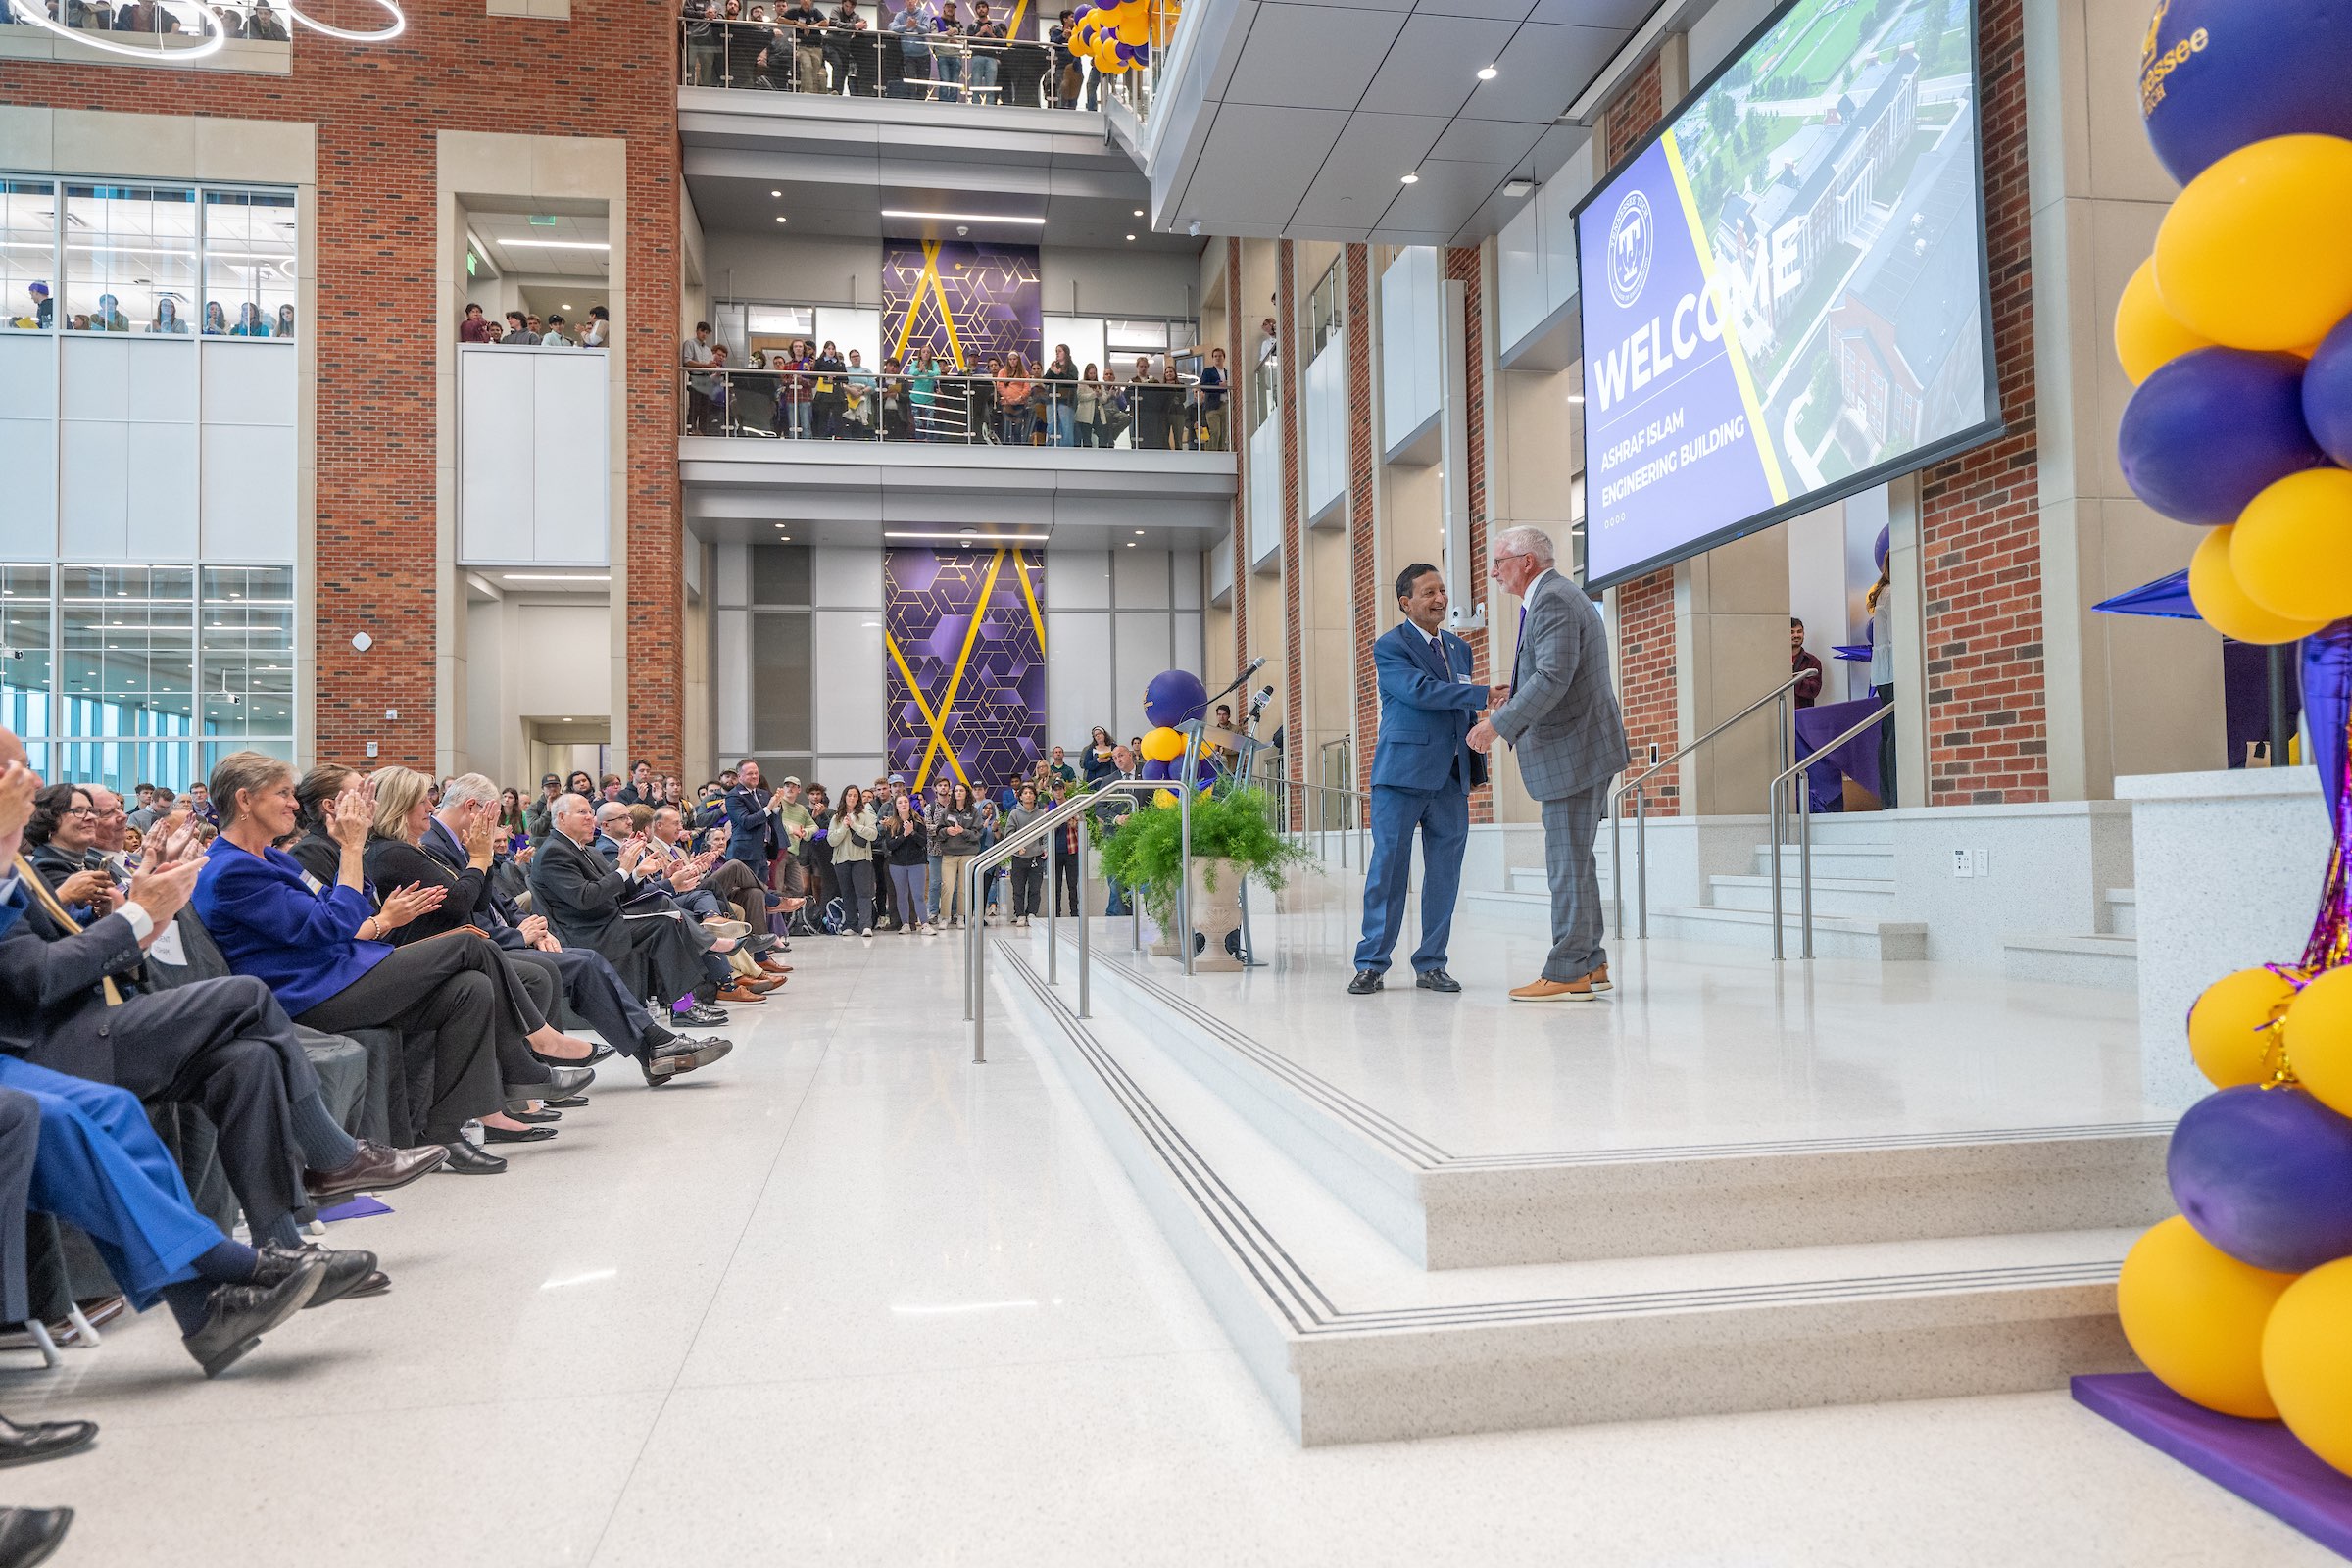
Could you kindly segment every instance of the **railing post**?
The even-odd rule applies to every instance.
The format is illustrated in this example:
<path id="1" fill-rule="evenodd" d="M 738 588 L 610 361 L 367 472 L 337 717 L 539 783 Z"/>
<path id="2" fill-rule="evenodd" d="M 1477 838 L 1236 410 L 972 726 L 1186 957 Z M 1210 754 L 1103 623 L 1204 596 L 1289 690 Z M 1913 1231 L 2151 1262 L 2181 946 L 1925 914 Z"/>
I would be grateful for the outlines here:
<path id="1" fill-rule="evenodd" d="M 1800 876 L 1800 918 L 1802 929 L 1801 956 L 1808 961 L 1814 958 L 1812 901 L 1810 867 L 1810 808 L 1800 814 L 1798 822 Z"/>
<path id="2" fill-rule="evenodd" d="M 1191 854 L 1190 809 L 1199 733 L 1195 730 L 1186 737 L 1185 762 L 1180 775 L 1180 852 L 1178 901 L 1179 947 L 1183 971 L 1188 977 L 1194 973 L 1194 948 L 1190 901 L 1190 875 Z"/>
<path id="3" fill-rule="evenodd" d="M 1078 1016 L 1083 1019 L 1091 1016 L 1091 949 L 1090 924 L 1081 907 L 1078 917 Z M 1088 856 L 1088 838 L 1085 812 L 1080 812 L 1076 819 L 1076 868 L 1078 884 L 1082 891 L 1085 885 Z M 1056 941 L 1051 921 L 1048 926 L 1050 947 Z"/>
<path id="4" fill-rule="evenodd" d="M 1047 838 L 1047 860 L 1046 869 L 1049 894 L 1047 913 L 1048 937 L 1047 978 L 1050 985 L 1057 983 L 1057 929 L 1054 913 L 1057 904 L 1057 853 L 1060 828 L 1056 826 L 1049 831 Z M 1083 896 L 1084 879 L 1083 862 L 1079 871 L 1079 885 Z"/>
<path id="5" fill-rule="evenodd" d="M 1772 825 L 1772 837 L 1770 855 L 1772 940 L 1773 956 L 1777 962 L 1784 959 L 1781 823 L 1783 810 L 1785 777 L 1776 776 L 1772 786 L 1768 807 Z"/>
<path id="6" fill-rule="evenodd" d="M 973 993 L 972 1019 L 973 1027 L 974 1064 L 985 1064 L 985 1007 L 984 1001 L 986 947 L 985 941 L 980 939 L 982 929 L 979 922 L 973 922 L 966 927 L 973 933 L 971 978 Z"/>
<path id="7" fill-rule="evenodd" d="M 1637 878 L 1638 937 L 1646 942 L 1646 847 L 1645 832 L 1646 810 L 1646 793 L 1644 787 L 1637 787 L 1637 856 L 1640 863 Z"/>
<path id="8" fill-rule="evenodd" d="M 1609 804 L 1612 860 L 1612 898 L 1614 913 L 1614 936 L 1621 943 L 1625 938 L 1624 905 L 1622 882 L 1622 791 Z"/>

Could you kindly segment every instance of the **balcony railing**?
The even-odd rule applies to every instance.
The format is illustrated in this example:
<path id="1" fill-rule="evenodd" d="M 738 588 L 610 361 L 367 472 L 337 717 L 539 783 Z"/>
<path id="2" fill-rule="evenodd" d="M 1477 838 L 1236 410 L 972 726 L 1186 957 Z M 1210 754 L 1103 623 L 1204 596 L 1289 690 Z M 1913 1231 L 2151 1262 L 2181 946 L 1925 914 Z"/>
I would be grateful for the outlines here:
<path id="1" fill-rule="evenodd" d="M 681 21 L 680 83 L 687 86 L 1068 109 L 1098 110 L 1101 78 L 1057 56 L 1050 44 L 1032 39 L 985 38 L 934 30 L 903 31 L 888 25 L 856 28 L 690 15 Z M 923 13 L 926 30 L 933 20 Z"/>
<path id="2" fill-rule="evenodd" d="M 285 43 L 289 41 L 288 8 L 282 3 L 272 6 L 260 0 L 208 0 L 208 5 L 172 4 L 165 0 L 9 0 L 0 6 L 0 24 L 16 24 L 31 33 L 48 31 L 26 14 L 32 12 L 72 33 L 89 35 L 93 54 L 165 54 L 197 49 L 213 39 L 213 28 L 205 13 L 217 18 L 227 40 Z"/>
<path id="3" fill-rule="evenodd" d="M 863 368 L 832 373 L 803 369 L 692 368 L 682 370 L 681 434 L 769 440 L 818 440 L 963 445 L 1053 446 L 1155 451 L 1228 451 L 1228 389 L 1204 388 L 1191 380 L 1097 383 L 879 372 Z"/>

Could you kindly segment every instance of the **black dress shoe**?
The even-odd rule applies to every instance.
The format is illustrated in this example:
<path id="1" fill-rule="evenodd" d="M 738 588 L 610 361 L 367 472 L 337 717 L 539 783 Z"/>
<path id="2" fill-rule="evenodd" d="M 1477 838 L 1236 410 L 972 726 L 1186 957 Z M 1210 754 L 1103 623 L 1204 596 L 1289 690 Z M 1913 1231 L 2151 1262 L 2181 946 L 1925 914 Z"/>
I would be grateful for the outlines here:
<path id="1" fill-rule="evenodd" d="M 701 1004 L 686 1013 L 678 1015 L 678 1020 L 691 1025 L 703 1027 L 724 1026 L 729 1020 L 729 1016 L 724 1009 L 710 1004 Z"/>
<path id="2" fill-rule="evenodd" d="M 305 1187 L 315 1201 L 337 1200 L 364 1191 L 390 1191 L 406 1185 L 440 1165 L 448 1155 L 439 1145 L 398 1150 L 365 1138 L 358 1141 L 358 1156 L 338 1171 L 305 1172 Z"/>
<path id="3" fill-rule="evenodd" d="M 0 1468 L 36 1462 L 77 1450 L 95 1440 L 98 1430 L 96 1423 L 84 1420 L 19 1424 L 0 1415 Z"/>
<path id="4" fill-rule="evenodd" d="M 548 1066 L 548 1081 L 538 1084 L 507 1085 L 503 1099 L 515 1102 L 536 1099 L 543 1102 L 568 1098 L 582 1093 L 593 1084 L 595 1075 L 591 1069 L 575 1066 Z"/>
<path id="5" fill-rule="evenodd" d="M 448 1161 L 439 1169 L 452 1174 L 482 1175 L 503 1173 L 508 1167 L 508 1162 L 502 1157 L 488 1153 L 460 1138 L 447 1146 Z"/>
<path id="6" fill-rule="evenodd" d="M 698 1039 L 679 1037 L 652 1049 L 640 1064 L 648 1085 L 659 1087 L 674 1078 L 719 1060 L 733 1050 L 731 1042 L 713 1037 Z"/>
<path id="7" fill-rule="evenodd" d="M 1383 990 L 1385 985 L 1383 973 L 1376 970 L 1362 969 L 1355 972 L 1348 986 L 1348 992 L 1352 995 L 1368 995 Z"/>
<path id="8" fill-rule="evenodd" d="M 271 1245 L 259 1249 L 260 1261 L 254 1283 L 270 1286 L 311 1259 L 323 1260 L 326 1269 L 306 1309 L 321 1306 L 350 1297 L 379 1294 L 388 1289 L 389 1281 L 377 1268 L 377 1258 L 372 1252 L 359 1250 L 329 1250 L 310 1244 L 293 1250 Z"/>
<path id="9" fill-rule="evenodd" d="M 557 1110 L 565 1110 L 585 1107 L 591 1102 L 585 1094 L 558 1099 L 541 1100 L 542 1107 Z"/>
<path id="10" fill-rule="evenodd" d="M 536 1126 L 514 1129 L 485 1126 L 482 1133 L 484 1144 L 515 1144 L 551 1141 L 558 1136 L 558 1129 L 548 1126 Z"/>
<path id="11" fill-rule="evenodd" d="M 509 1119 L 530 1125 L 554 1124 L 562 1120 L 561 1110 L 547 1109 L 532 1111 L 509 1106 L 504 1113 Z"/>
<path id="12" fill-rule="evenodd" d="M 1462 986 L 1442 968 L 1418 972 L 1416 983 L 1418 988 L 1450 994 L 1460 992 Z"/>
<path id="13" fill-rule="evenodd" d="M 73 1508 L 41 1509 L 14 1507 L 0 1509 L 0 1568 L 30 1568 L 47 1560 L 62 1543 L 74 1518 Z"/>
<path id="14" fill-rule="evenodd" d="M 196 1331 L 183 1337 L 183 1346 L 202 1368 L 207 1378 L 215 1378 L 259 1345 L 261 1336 L 278 1326 L 308 1304 L 323 1281 L 327 1268 L 323 1255 L 305 1255 L 272 1284 L 222 1284 L 215 1286 L 207 1298 L 207 1317 Z"/>
<path id="15" fill-rule="evenodd" d="M 534 1058 L 552 1070 L 582 1070 L 590 1068 L 615 1054 L 614 1048 L 599 1042 L 592 1047 L 590 1054 L 582 1058 L 554 1057 L 532 1051 Z"/>

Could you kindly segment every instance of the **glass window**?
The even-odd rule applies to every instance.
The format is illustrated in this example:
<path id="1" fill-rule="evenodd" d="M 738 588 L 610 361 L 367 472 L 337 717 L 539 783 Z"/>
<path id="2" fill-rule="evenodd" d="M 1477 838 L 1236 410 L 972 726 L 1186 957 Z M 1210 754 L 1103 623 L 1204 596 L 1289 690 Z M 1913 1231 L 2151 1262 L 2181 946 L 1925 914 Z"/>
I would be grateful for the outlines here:
<path id="1" fill-rule="evenodd" d="M 808 336 L 815 332 L 814 308 L 803 306 L 753 306 L 748 309 L 748 330 L 753 333 Z"/>
<path id="2" fill-rule="evenodd" d="M 23 737 L 48 735 L 51 731 L 52 610 L 50 597 L 51 567 L 46 564 L 0 564 L 0 724 Z"/>
<path id="3" fill-rule="evenodd" d="M 0 322 L 11 328 L 27 329 L 52 325 L 57 286 L 55 186 L 48 180 L 0 178 Z"/>
<path id="4" fill-rule="evenodd" d="M 204 194 L 205 332 L 251 336 L 293 337 L 295 330 L 296 214 L 293 193 L 280 191 L 259 192 L 207 189 Z"/>
<path id="5" fill-rule="evenodd" d="M 203 678 L 201 701 L 202 731 L 207 735 L 239 736 L 292 733 L 294 640 L 293 571 L 285 566 L 207 568 L 201 572 L 200 633 Z"/>
<path id="6" fill-rule="evenodd" d="M 190 187 L 68 184 L 66 213 L 68 299 L 63 309 L 71 313 L 72 323 L 92 330 L 185 330 L 195 309 L 196 262 L 196 192 Z"/>
<path id="7" fill-rule="evenodd" d="M 193 567 L 70 566 L 62 569 L 60 586 L 63 732 L 72 736 L 188 736 L 191 732 L 194 674 Z"/>

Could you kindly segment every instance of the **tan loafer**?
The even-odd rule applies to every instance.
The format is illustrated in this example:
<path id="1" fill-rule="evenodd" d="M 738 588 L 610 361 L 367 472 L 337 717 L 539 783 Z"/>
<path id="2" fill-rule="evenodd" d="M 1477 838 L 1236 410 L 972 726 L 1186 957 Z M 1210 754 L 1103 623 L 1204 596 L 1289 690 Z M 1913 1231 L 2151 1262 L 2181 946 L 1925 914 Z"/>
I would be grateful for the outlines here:
<path id="1" fill-rule="evenodd" d="M 1511 990 L 1508 997 L 1515 1002 L 1551 1002 L 1595 1000 L 1597 995 L 1590 982 L 1590 976 L 1571 982 L 1561 982 L 1543 978 Z"/>
<path id="2" fill-rule="evenodd" d="M 1607 964 L 1605 962 L 1585 977 L 1592 990 L 1595 992 L 1606 992 L 1612 990 L 1613 986 L 1609 976 Z"/>

